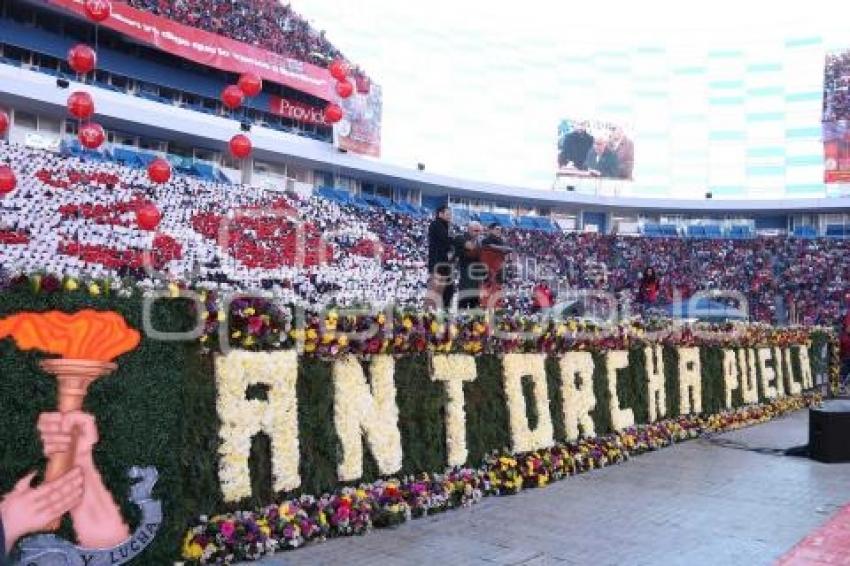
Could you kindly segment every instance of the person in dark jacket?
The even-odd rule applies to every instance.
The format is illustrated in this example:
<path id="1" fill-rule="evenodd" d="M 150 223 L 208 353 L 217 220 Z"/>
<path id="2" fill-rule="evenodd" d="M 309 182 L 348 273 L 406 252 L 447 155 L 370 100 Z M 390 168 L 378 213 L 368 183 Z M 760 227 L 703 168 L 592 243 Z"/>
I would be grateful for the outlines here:
<path id="1" fill-rule="evenodd" d="M 587 154 L 593 143 L 593 137 L 586 130 L 586 126 L 583 122 L 579 122 L 574 129 L 564 136 L 558 161 L 560 166 L 574 167 L 581 170 L 585 169 L 585 162 Z"/>
<path id="2" fill-rule="evenodd" d="M 454 259 L 455 248 L 454 243 L 450 236 L 450 225 L 452 217 L 451 209 L 444 204 L 437 209 L 435 219 L 431 222 L 428 232 L 428 288 L 425 302 L 426 306 L 435 309 L 447 308 L 450 304 L 454 293 L 452 278 L 452 267 L 451 263 Z"/>

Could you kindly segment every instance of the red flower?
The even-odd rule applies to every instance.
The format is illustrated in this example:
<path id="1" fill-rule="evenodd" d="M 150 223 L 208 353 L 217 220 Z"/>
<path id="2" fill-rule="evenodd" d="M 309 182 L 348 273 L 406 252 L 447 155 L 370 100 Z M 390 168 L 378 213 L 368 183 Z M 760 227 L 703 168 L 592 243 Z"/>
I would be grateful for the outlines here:
<path id="1" fill-rule="evenodd" d="M 263 319 L 259 316 L 252 316 L 248 319 L 247 326 L 248 332 L 252 334 L 258 334 L 262 330 L 264 323 Z"/>

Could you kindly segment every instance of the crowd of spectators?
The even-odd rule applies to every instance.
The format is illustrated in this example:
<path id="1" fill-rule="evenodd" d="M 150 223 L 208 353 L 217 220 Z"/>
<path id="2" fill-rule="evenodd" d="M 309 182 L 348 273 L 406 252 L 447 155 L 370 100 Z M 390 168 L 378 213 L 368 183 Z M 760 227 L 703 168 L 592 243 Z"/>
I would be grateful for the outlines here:
<path id="1" fill-rule="evenodd" d="M 0 163 L 9 163 L 17 173 L 18 189 L 0 199 L 0 266 L 6 277 L 40 272 L 69 277 L 114 277 L 127 279 L 143 288 L 162 287 L 166 281 L 181 281 L 196 287 L 223 290 L 261 290 L 275 294 L 281 301 L 296 305 L 387 305 L 422 307 L 426 286 L 429 218 L 416 218 L 375 207 L 367 210 L 344 206 L 315 196 L 307 199 L 247 186 L 215 184 L 179 175 L 164 185 L 151 184 L 145 171 L 102 162 L 93 162 L 3 143 L 0 147 Z M 752 320 L 836 325 L 846 311 L 850 267 L 850 240 L 761 237 L 748 240 L 660 238 L 505 229 L 504 242 L 517 252 L 504 287 L 509 294 L 504 306 L 522 312 L 542 310 L 582 289 L 609 292 L 632 313 L 649 314 L 698 291 L 736 291 L 747 300 Z M 142 230 L 136 224 L 135 211 L 149 202 L 155 204 L 163 216 L 157 231 Z M 649 267 L 655 270 L 655 282 L 644 281 Z"/>
<path id="2" fill-rule="evenodd" d="M 324 31 L 317 31 L 288 5 L 276 0 L 223 0 L 216 2 L 200 2 L 196 0 L 128 0 L 128 4 L 135 8 L 157 14 L 182 24 L 201 29 L 271 51 L 287 57 L 324 66 L 328 65 L 333 59 L 345 57 L 326 37 Z M 360 71 L 355 69 L 353 74 L 360 75 Z"/>

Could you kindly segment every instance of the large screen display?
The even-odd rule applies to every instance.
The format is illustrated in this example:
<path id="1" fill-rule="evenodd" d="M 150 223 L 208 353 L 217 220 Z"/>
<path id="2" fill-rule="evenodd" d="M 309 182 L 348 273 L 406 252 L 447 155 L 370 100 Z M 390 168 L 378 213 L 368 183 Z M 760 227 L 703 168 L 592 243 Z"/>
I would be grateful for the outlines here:
<path id="1" fill-rule="evenodd" d="M 850 183 L 850 48 L 826 53 L 824 85 L 823 130 L 825 178 L 825 183 Z"/>
<path id="2" fill-rule="evenodd" d="M 634 145 L 633 136 L 629 128 L 624 125 L 600 120 L 586 120 L 562 119 L 558 127 L 558 143 L 557 172 L 558 176 L 575 177 L 593 177 L 632 180 L 634 166 Z"/>

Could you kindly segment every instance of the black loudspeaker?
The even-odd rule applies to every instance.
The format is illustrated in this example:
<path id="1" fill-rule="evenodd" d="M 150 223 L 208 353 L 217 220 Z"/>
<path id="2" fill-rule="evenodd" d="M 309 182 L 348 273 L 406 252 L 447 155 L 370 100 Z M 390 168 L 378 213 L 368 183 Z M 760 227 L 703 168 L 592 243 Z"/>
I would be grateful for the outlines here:
<path id="1" fill-rule="evenodd" d="M 69 81 L 66 79 L 61 77 L 56 79 L 56 84 L 58 88 L 65 89 L 69 87 L 70 85 Z"/>
<path id="2" fill-rule="evenodd" d="M 812 459 L 826 463 L 850 462 L 850 401 L 842 400 L 830 400 L 824 402 L 822 407 L 809 409 L 809 454 Z"/>

